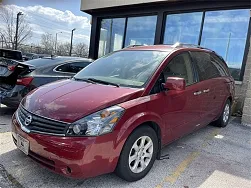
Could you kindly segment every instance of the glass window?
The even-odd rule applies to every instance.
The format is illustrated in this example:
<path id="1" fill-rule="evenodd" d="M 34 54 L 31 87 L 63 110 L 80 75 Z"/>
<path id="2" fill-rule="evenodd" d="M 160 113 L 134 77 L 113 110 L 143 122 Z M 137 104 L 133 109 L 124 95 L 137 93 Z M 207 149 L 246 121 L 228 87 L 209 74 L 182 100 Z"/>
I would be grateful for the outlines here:
<path id="1" fill-rule="evenodd" d="M 90 64 L 89 62 L 75 62 L 71 63 L 67 63 L 57 67 L 56 70 L 56 71 L 63 72 L 73 73 L 77 73 Z"/>
<path id="2" fill-rule="evenodd" d="M 78 73 L 75 77 L 77 79 L 96 79 L 128 87 L 143 87 L 149 79 L 160 64 L 169 53 L 170 52 L 154 51 L 135 51 L 129 50 L 131 51 L 120 51 L 112 53 L 97 60 Z"/>
<path id="3" fill-rule="evenodd" d="M 211 54 L 211 62 L 216 66 L 219 71 L 222 77 L 223 76 L 229 76 L 229 73 L 227 68 L 225 64 L 222 59 L 221 59 L 214 54 Z"/>
<path id="4" fill-rule="evenodd" d="M 127 28 L 126 33 L 126 37 L 125 46 L 134 45 L 150 45 L 154 44 L 155 35 L 157 19 L 157 16 L 145 16 L 143 17 L 132 17 L 128 18 Z"/>
<path id="5" fill-rule="evenodd" d="M 175 77 L 184 78 L 186 82 L 186 85 L 191 85 L 194 83 L 194 79 L 193 74 L 192 65 L 190 57 L 188 53 L 183 53 L 173 58 L 166 68 L 163 72 L 164 76 L 164 78 L 166 81 L 168 77 Z"/>
<path id="6" fill-rule="evenodd" d="M 221 77 L 221 75 L 219 71 L 215 65 L 211 62 L 211 57 L 209 53 L 201 52 L 191 52 L 194 59 L 196 61 L 194 62 L 197 68 L 199 76 L 200 81 L 206 80 L 218 77 Z"/>
<path id="7" fill-rule="evenodd" d="M 167 15 L 166 20 L 165 30 L 164 37 L 164 44 L 173 44 L 177 42 L 192 44 L 198 44 L 199 34 L 200 34 L 200 30 L 202 19 L 202 12 L 194 12 L 196 13 L 191 13 L 175 14 Z"/>
<path id="8" fill-rule="evenodd" d="M 240 80 L 240 72 L 243 60 L 247 35 L 250 14 L 250 10 L 234 10 L 214 11 L 206 12 L 201 44 L 203 46 L 211 49 L 215 51 L 222 56 L 227 63 L 233 76 L 236 80 Z"/>
<path id="9" fill-rule="evenodd" d="M 121 49 L 123 44 L 124 31 L 125 25 L 125 18 L 116 18 L 114 19 L 103 19 L 101 22 L 100 38 L 99 43 L 99 48 L 98 57 L 100 57 L 107 54 L 108 53 Z"/>

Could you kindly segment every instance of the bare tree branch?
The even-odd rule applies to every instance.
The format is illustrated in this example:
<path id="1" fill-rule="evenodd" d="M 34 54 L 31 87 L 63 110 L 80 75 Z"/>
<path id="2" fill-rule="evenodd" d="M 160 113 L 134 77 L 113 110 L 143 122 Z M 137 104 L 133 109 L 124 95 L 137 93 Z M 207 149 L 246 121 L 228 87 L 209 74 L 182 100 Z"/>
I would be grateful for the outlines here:
<path id="1" fill-rule="evenodd" d="M 3 6 L 1 6 L 0 9 L 0 14 L 1 30 L 1 34 L 4 36 L 5 40 L 5 44 L 7 48 L 14 48 L 15 37 L 16 31 L 16 14 L 14 14 L 13 10 L 11 10 Z M 19 17 L 19 25 L 18 30 L 19 30 L 17 38 L 17 44 L 18 46 L 23 42 L 26 40 L 30 39 L 32 36 L 32 31 L 30 26 L 25 19 L 25 16 L 23 15 Z"/>
<path id="2" fill-rule="evenodd" d="M 79 43 L 75 45 L 73 49 L 73 53 L 77 56 L 82 57 L 88 57 L 88 47 L 85 43 L 81 42 L 83 43 Z"/>

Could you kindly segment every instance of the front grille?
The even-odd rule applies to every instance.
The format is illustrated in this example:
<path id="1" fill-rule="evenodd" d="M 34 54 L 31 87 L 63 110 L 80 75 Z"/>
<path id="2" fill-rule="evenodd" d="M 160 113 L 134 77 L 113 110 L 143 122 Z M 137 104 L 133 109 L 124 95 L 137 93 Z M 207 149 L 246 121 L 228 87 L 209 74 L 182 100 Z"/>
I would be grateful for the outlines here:
<path id="1" fill-rule="evenodd" d="M 61 122 L 36 115 L 36 114 L 31 113 L 25 109 L 20 105 L 19 109 L 18 110 L 18 119 L 20 122 L 20 124 L 31 132 L 40 133 L 50 134 L 57 135 L 64 135 L 68 127 L 68 124 L 63 122 Z M 31 117 L 31 122 L 27 125 L 25 122 L 28 117 Z"/>

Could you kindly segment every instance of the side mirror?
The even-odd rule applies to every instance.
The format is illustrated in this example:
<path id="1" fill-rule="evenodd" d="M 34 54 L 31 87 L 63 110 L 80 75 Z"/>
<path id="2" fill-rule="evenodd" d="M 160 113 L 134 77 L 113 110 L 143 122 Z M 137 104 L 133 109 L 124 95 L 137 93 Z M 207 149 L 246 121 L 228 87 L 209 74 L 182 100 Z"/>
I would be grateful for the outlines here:
<path id="1" fill-rule="evenodd" d="M 180 91 L 185 90 L 186 84 L 186 82 L 184 78 L 174 77 L 168 77 L 166 81 L 163 85 L 164 88 L 169 90 L 173 90 Z"/>

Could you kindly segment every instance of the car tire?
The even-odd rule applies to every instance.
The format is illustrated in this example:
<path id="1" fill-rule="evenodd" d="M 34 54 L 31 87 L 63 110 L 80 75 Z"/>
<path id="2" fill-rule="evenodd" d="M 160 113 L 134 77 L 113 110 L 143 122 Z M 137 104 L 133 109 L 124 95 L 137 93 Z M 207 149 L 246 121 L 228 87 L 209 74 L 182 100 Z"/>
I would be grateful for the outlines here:
<path id="1" fill-rule="evenodd" d="M 158 145 L 158 141 L 156 133 L 151 127 L 147 126 L 142 126 L 133 131 L 133 132 L 129 137 L 125 143 L 121 153 L 120 156 L 115 173 L 121 178 L 127 181 L 131 182 L 139 180 L 146 176 L 148 172 L 149 172 L 153 165 L 157 155 Z"/>
<path id="2" fill-rule="evenodd" d="M 231 103 L 229 99 L 228 99 L 225 104 L 222 112 L 219 118 L 220 119 L 218 119 L 212 123 L 214 124 L 212 125 L 219 127 L 226 127 L 228 124 L 230 119 L 231 113 Z"/>

